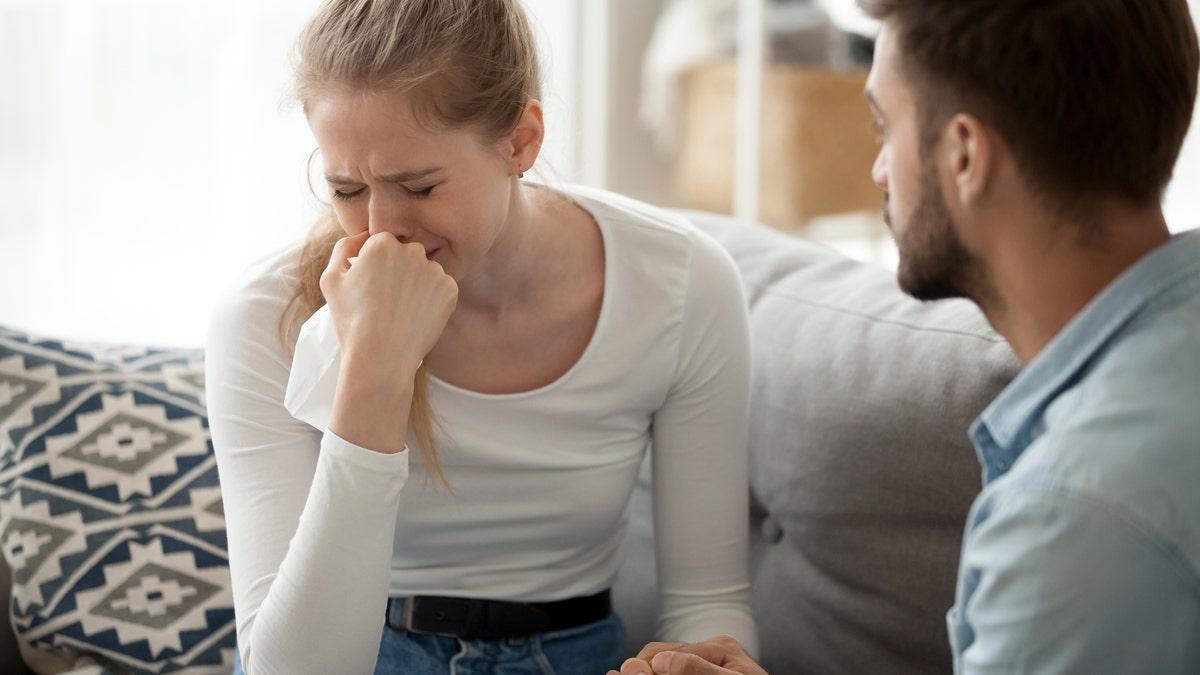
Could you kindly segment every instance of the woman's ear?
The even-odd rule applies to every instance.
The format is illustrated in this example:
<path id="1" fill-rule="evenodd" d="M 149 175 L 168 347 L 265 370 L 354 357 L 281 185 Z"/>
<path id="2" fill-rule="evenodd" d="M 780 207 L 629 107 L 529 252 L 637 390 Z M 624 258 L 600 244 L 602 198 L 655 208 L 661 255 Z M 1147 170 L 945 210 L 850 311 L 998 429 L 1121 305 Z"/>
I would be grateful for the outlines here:
<path id="1" fill-rule="evenodd" d="M 543 109 L 539 101 L 530 100 L 526 104 L 516 125 L 506 141 L 506 154 L 510 154 L 510 158 L 512 175 L 520 175 L 532 168 L 539 155 L 544 137 Z"/>

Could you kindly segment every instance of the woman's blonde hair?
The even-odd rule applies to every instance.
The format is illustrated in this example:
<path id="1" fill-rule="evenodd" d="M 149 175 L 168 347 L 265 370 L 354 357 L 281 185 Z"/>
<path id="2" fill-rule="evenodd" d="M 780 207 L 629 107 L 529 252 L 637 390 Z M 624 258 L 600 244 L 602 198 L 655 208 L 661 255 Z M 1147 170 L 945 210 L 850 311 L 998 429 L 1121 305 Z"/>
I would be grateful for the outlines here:
<path id="1" fill-rule="evenodd" d="M 529 101 L 541 98 L 541 72 L 532 31 L 519 0 L 327 0 L 303 30 L 297 44 L 295 96 L 306 111 L 311 100 L 324 94 L 350 91 L 413 94 L 417 118 L 432 129 L 472 129 L 488 140 L 498 140 L 514 129 Z M 287 347 L 301 324 L 326 302 L 318 284 L 337 240 L 345 235 L 331 207 L 316 221 L 302 250 L 298 284 L 281 317 L 281 335 Z M 430 475 L 446 483 L 436 451 L 433 414 L 427 398 L 427 375 L 423 365 L 417 372 L 409 424 Z"/>

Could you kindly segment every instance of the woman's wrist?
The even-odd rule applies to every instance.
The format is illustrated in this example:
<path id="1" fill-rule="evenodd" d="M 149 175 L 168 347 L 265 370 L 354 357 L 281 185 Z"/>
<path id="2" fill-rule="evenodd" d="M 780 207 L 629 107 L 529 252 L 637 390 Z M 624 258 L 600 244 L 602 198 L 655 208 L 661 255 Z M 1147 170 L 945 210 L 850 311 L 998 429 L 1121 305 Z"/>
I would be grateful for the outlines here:
<path id="1" fill-rule="evenodd" d="M 366 348 L 359 346 L 340 344 L 340 372 L 345 373 L 354 381 L 369 386 L 385 387 L 400 382 L 411 382 L 423 360 L 420 356 L 389 353 L 380 348 Z"/>
<path id="2" fill-rule="evenodd" d="M 380 363 L 376 360 L 359 358 L 352 354 L 343 353 L 329 426 L 329 430 L 348 442 L 374 451 L 391 454 L 404 450 L 416 372 L 419 361 L 415 364 Z"/>

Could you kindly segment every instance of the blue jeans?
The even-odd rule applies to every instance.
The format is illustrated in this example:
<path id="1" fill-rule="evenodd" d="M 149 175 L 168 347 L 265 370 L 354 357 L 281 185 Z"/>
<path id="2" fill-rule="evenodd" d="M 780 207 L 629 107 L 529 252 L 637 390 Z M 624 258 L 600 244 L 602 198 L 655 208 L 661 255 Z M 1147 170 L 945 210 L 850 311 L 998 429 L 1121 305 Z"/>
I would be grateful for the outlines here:
<path id="1" fill-rule="evenodd" d="M 583 626 L 518 639 L 465 641 L 456 638 L 412 633 L 399 634 L 387 627 L 383 628 L 375 675 L 406 675 L 411 673 L 425 675 L 602 675 L 610 669 L 618 669 L 626 657 L 624 627 L 616 613 L 606 618 Z M 236 661 L 234 675 L 244 675 L 239 652 Z"/>

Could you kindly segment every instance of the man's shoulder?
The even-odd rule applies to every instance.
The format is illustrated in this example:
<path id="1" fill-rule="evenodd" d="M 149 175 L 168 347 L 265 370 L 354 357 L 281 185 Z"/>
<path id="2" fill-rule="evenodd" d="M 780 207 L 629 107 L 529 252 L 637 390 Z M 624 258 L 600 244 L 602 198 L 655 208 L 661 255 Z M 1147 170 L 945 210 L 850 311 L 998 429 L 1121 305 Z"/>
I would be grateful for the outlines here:
<path id="1" fill-rule="evenodd" d="M 1195 477 L 1200 475 L 1200 315 L 1168 310 L 1125 333 L 1076 382 L 1051 401 L 1034 433 L 1035 437 L 1004 481 L 1016 490 L 1034 489 L 1045 493 L 1045 498 L 1095 506 L 1125 520 L 1161 545 L 1177 549 L 1194 569 L 1200 570 L 1200 490 L 1195 490 Z"/>
<path id="2" fill-rule="evenodd" d="M 963 547 L 957 602 L 947 618 L 952 644 L 959 657 L 969 649 L 975 663 L 990 662 L 1000 671 L 1032 670 L 1052 672 L 1183 672 L 1176 666 L 1184 652 L 1193 660 L 1200 646 L 1192 619 L 1200 607 L 1200 574 L 1194 547 L 1188 550 L 1186 537 L 1164 535 L 1162 528 L 1149 527 L 1125 505 L 1088 490 L 1047 478 L 1015 480 L 1019 475 L 1010 474 L 989 486 L 977 501 Z M 1087 625 L 1087 630 L 1062 632 L 1065 626 Z"/>
<path id="3" fill-rule="evenodd" d="M 1200 347 L 1200 278 L 1194 283 L 1179 287 L 1177 292 L 1150 302 L 1112 335 L 1066 389 L 1051 399 L 1045 414 L 1044 429 L 1053 436 L 1086 436 L 1094 445 L 1118 447 L 1133 441 L 1144 450 L 1181 445 L 1194 449 L 1200 444 Z"/>
<path id="4" fill-rule="evenodd" d="M 1157 448 L 1172 448 L 1200 459 L 1200 406 L 1200 283 L 1192 292 L 1174 297 L 1171 302 L 1149 306 L 1113 336 L 1112 341 L 1082 373 L 1074 385 L 1055 400 L 1047 414 L 1047 427 L 1091 436 L 1104 431 L 1113 445 L 1135 442 L 1147 452 Z"/>

